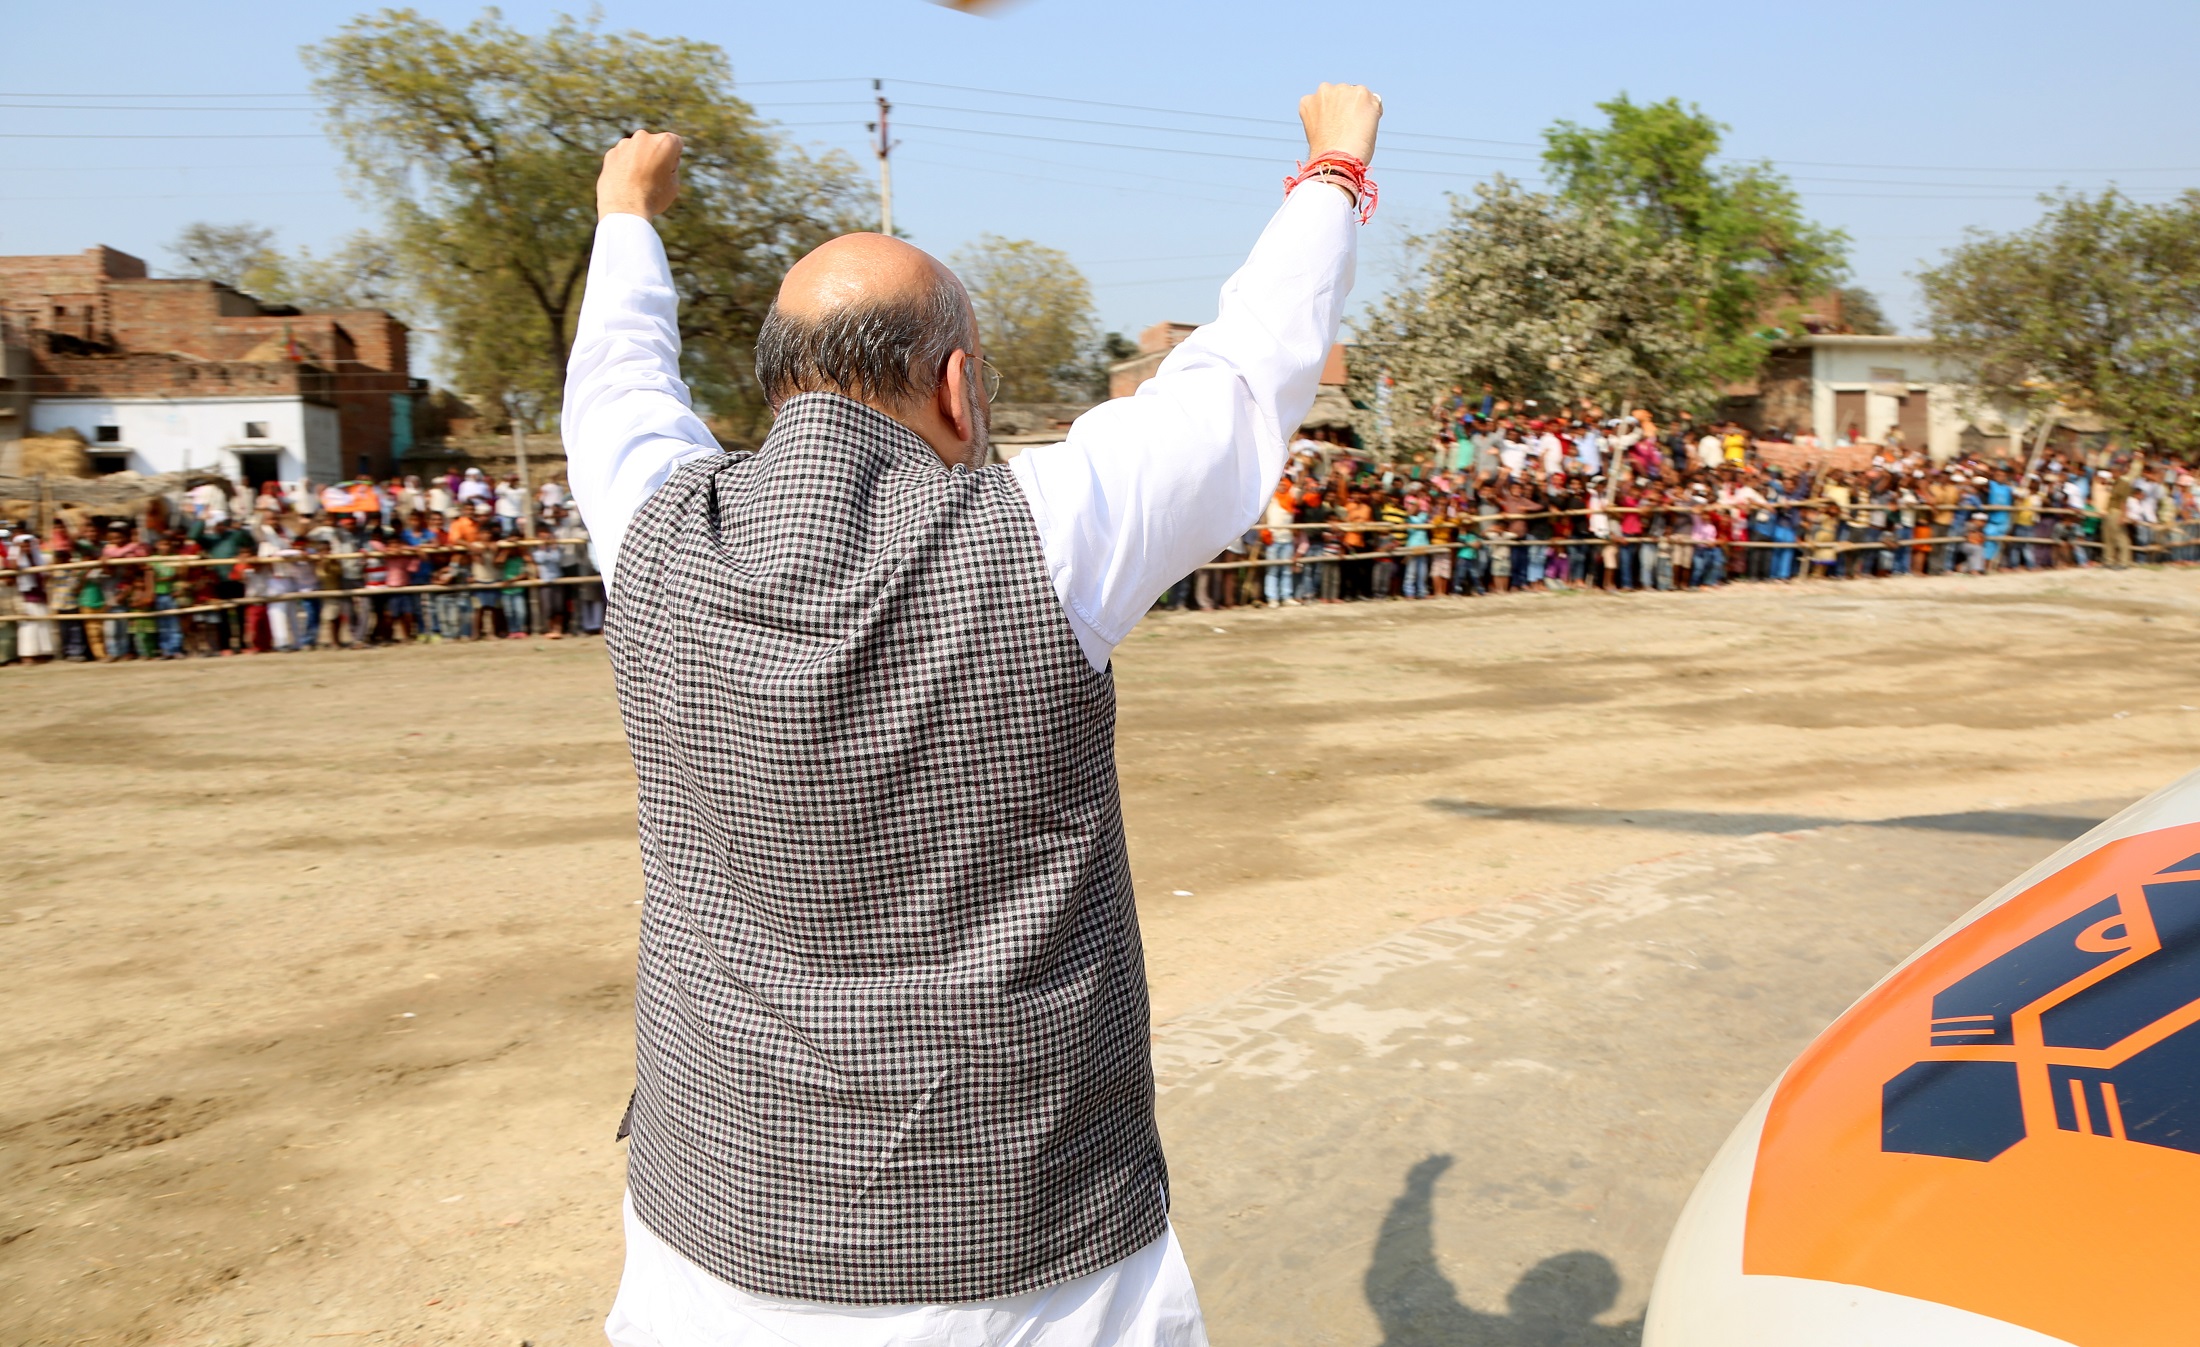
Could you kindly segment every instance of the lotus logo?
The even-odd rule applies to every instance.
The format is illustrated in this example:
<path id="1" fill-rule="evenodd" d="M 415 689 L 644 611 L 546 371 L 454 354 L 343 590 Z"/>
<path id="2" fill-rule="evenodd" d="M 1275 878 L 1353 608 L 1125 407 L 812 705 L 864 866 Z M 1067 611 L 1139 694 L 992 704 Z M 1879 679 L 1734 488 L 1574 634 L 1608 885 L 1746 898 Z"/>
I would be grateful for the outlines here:
<path id="1" fill-rule="evenodd" d="M 1933 995 L 1929 1053 L 1885 1082 L 1882 1091 L 1881 1150 L 1989 1162 L 2048 1122 L 2063 1131 L 2200 1153 L 2200 962 L 2200 854 L 2098 902 L 1979 966 Z"/>

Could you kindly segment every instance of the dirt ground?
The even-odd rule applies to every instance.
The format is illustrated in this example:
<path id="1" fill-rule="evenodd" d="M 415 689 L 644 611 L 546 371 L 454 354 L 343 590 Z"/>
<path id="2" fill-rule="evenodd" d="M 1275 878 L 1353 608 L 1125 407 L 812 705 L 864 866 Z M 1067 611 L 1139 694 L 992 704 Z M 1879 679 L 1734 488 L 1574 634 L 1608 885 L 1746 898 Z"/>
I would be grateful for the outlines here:
<path id="1" fill-rule="evenodd" d="M 536 641 L 151 665 L 0 670 L 0 1063 L 0 1340 L 9 1343 L 593 1343 L 617 1276 L 621 1152 L 611 1135 L 630 1082 L 629 992 L 639 889 L 629 772 L 601 644 Z M 1617 598 L 1583 594 L 1155 617 L 1119 652 L 1120 763 L 1158 1026 L 1189 1021 L 1286 975 L 1414 930 L 1733 837 L 1860 821 L 2134 798 L 2200 763 L 2200 575 L 2137 571 L 1866 582 Z M 1196 1273 L 1227 1264 L 1231 1213 L 1203 1210 L 1196 1175 L 1180 1185 L 1177 1219 Z M 1176 1093 L 1163 1097 L 1164 1136 L 1193 1156 L 1216 1145 Z M 1237 1268 L 1208 1295 L 1218 1345 L 1244 1341 L 1220 1297 L 1260 1282 Z"/>

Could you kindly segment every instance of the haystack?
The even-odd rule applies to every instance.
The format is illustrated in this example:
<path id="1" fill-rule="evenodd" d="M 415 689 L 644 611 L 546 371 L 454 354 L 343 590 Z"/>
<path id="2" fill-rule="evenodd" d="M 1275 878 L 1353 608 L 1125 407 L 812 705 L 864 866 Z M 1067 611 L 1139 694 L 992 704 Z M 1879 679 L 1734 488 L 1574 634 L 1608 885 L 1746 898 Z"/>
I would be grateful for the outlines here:
<path id="1" fill-rule="evenodd" d="M 83 435 L 71 427 L 44 435 L 23 437 L 20 441 L 21 472 L 24 477 L 33 478 L 43 475 L 52 478 L 87 479 L 93 477 L 92 464 Z"/>

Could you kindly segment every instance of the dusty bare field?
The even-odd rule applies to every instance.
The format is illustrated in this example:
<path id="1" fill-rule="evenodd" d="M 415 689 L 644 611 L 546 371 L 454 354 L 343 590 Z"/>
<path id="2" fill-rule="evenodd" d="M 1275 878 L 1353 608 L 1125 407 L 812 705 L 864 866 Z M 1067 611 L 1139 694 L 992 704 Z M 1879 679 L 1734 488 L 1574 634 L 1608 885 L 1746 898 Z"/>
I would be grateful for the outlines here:
<path id="1" fill-rule="evenodd" d="M 593 1343 L 615 1279 L 621 1150 L 610 1137 L 629 1084 L 629 990 L 639 884 L 630 779 L 601 644 L 575 640 L 0 673 L 0 942 L 9 976 L 0 985 L 0 1343 Z M 1121 764 L 1157 1020 L 1194 1013 L 1294 969 L 1426 923 L 1735 835 L 1834 821 L 2135 797 L 2200 763 L 2200 574 L 2143 571 L 1891 581 L 1618 598 L 1577 595 L 1156 617 L 1120 653 Z M 1180 1206 L 1196 1274 L 1211 1215 Z"/>

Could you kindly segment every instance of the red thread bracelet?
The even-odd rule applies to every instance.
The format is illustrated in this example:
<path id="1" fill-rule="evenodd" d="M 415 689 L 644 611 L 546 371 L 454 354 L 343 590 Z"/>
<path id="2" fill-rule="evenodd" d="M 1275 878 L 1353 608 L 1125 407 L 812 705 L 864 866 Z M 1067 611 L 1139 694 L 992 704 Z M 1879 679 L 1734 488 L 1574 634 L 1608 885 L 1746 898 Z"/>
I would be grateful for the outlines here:
<path id="1" fill-rule="evenodd" d="M 1287 197 L 1297 186 L 1313 177 L 1334 175 L 1349 181 L 1359 208 L 1359 222 L 1365 225 L 1377 206 L 1378 186 L 1367 174 L 1367 163 L 1346 153 L 1332 151 L 1321 154 L 1308 161 L 1296 163 L 1296 173 L 1286 176 L 1284 186 Z"/>

